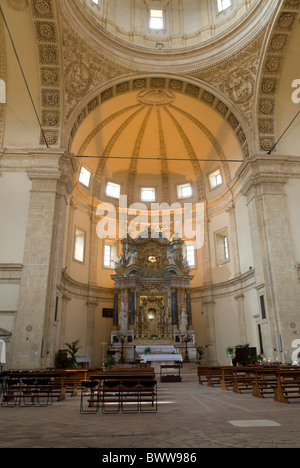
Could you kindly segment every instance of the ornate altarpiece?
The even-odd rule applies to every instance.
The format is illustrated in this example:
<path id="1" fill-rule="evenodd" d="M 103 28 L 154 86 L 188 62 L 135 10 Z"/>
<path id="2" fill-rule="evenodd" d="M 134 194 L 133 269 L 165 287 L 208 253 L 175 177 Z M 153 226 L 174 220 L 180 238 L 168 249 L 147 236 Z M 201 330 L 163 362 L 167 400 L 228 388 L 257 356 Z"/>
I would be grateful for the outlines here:
<path id="1" fill-rule="evenodd" d="M 192 325 L 190 286 L 192 278 L 189 266 L 183 255 L 184 242 L 179 239 L 169 241 L 160 230 L 153 233 L 149 232 L 134 239 L 128 237 L 122 240 L 122 254 L 115 263 L 115 273 L 112 277 L 115 290 L 113 328 L 111 339 L 114 350 L 120 351 L 121 346 L 124 353 L 125 360 L 134 360 L 136 346 L 157 346 L 171 345 L 182 351 L 188 349 L 190 358 L 195 358 L 195 340 Z"/>

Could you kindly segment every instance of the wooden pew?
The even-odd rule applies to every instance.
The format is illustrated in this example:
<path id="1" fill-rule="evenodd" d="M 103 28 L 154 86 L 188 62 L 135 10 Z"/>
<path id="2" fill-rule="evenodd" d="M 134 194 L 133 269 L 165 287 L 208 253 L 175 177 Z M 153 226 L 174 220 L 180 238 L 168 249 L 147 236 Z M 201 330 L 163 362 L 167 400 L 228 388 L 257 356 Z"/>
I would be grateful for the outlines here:
<path id="1" fill-rule="evenodd" d="M 233 368 L 232 366 L 198 366 L 198 374 L 199 384 L 202 385 L 205 383 L 210 387 L 219 386 L 225 385 L 225 379 L 232 374 Z"/>
<path id="2" fill-rule="evenodd" d="M 274 397 L 275 389 L 277 385 L 277 377 L 278 367 L 273 368 L 269 368 L 265 368 L 257 369 L 253 370 L 255 378 L 253 384 L 253 390 L 252 394 L 254 397 L 263 398 L 266 396 L 270 396 Z"/>
<path id="3" fill-rule="evenodd" d="M 18 379 L 22 382 L 22 379 L 50 379 L 51 390 L 52 396 L 57 398 L 57 401 L 62 401 L 66 399 L 66 394 L 70 394 L 72 396 L 77 396 L 77 389 L 80 382 L 86 380 L 87 373 L 87 369 L 73 369 L 71 370 L 62 370 L 23 372 L 10 372 L 8 378 L 8 383 L 10 379 Z M 45 391 L 45 387 L 41 386 L 41 390 Z"/>
<path id="4" fill-rule="evenodd" d="M 221 388 L 223 390 L 228 390 L 233 388 L 234 382 L 234 367 L 232 366 L 228 367 L 226 367 L 222 368 Z"/>
<path id="5" fill-rule="evenodd" d="M 104 413 L 117 412 L 121 411 L 125 413 L 138 412 L 155 412 L 157 409 L 157 383 L 155 379 L 155 372 L 154 368 L 120 368 L 118 369 L 104 370 L 90 375 L 90 381 L 98 381 L 97 397 L 94 393 L 88 401 L 90 405 L 95 406 L 98 410 L 101 406 Z M 111 410 L 107 409 L 111 405 Z M 144 405 L 148 405 L 147 409 Z"/>
<path id="6" fill-rule="evenodd" d="M 300 399 L 300 370 L 293 369 L 289 370 L 282 369 L 277 372 L 277 383 L 274 394 L 274 401 L 280 402 L 288 404 L 291 399 Z"/>

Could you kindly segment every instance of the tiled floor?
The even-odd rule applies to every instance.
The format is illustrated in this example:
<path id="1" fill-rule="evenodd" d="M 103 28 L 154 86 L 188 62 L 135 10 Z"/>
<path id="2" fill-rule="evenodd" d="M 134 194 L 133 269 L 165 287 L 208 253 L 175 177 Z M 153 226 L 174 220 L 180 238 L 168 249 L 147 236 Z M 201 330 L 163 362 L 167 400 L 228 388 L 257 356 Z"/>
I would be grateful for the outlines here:
<path id="1" fill-rule="evenodd" d="M 182 374 L 183 379 L 181 383 L 158 383 L 159 399 L 158 412 L 154 414 L 109 414 L 81 415 L 79 411 L 80 396 L 69 398 L 62 402 L 55 402 L 53 406 L 45 408 L 0 408 L 0 448 L 166 448 L 241 448 L 300 448 L 300 399 L 288 405 L 274 402 L 271 398 L 260 400 L 247 393 L 240 395 L 217 388 L 210 388 L 198 385 L 196 365 L 185 365 Z"/>

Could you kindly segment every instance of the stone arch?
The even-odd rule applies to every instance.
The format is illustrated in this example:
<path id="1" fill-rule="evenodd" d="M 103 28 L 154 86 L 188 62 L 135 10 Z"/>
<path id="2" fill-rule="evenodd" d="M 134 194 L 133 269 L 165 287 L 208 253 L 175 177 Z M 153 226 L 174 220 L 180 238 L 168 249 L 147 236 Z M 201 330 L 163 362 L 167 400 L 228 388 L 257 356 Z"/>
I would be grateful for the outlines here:
<path id="1" fill-rule="evenodd" d="M 260 80 L 258 81 L 258 85 L 256 110 L 257 145 L 258 151 L 264 152 L 268 152 L 273 149 L 277 139 L 276 124 L 277 96 L 278 86 L 284 62 L 284 57 L 296 22 L 299 18 L 300 10 L 300 0 L 286 0 L 283 5 L 279 10 L 271 31 L 268 42 L 265 49 L 265 56 L 262 64 Z"/>

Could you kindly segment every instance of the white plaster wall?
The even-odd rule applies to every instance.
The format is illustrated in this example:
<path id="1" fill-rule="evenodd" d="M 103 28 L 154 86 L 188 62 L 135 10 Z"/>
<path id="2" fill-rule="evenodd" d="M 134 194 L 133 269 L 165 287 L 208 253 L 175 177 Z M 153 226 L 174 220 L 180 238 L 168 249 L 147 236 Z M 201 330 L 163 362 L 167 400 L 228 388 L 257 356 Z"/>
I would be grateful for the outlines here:
<path id="1" fill-rule="evenodd" d="M 90 357 L 94 365 L 100 366 L 103 358 L 103 349 L 105 354 L 107 347 L 110 343 L 110 336 L 113 324 L 112 318 L 103 318 L 102 313 L 102 308 L 113 308 L 113 303 L 108 300 L 99 300 L 99 301 L 95 310 L 95 325 L 93 333 L 93 343 L 92 347 L 93 351 L 93 356 L 90 356 L 87 350 L 89 346 L 87 335 L 87 303 L 86 298 L 79 298 L 73 297 L 71 301 L 68 303 L 66 321 L 66 328 L 65 343 L 69 343 L 79 339 L 79 346 L 81 347 L 78 353 L 78 356 Z M 65 348 L 64 343 L 62 343 L 62 348 Z M 105 347 L 102 343 L 106 343 Z"/>
<path id="2" fill-rule="evenodd" d="M 27 175 L 23 173 L 7 173 L 5 172 L 1 174 L 0 187 L 0 218 L 1 222 L 0 237 L 0 263 L 23 263 L 24 246 L 26 233 L 28 212 L 30 195 L 31 183 Z"/>
<path id="3" fill-rule="evenodd" d="M 9 332 L 11 332 L 13 331 L 14 319 L 14 313 L 12 312 L 7 311 L 3 312 L 0 311 L 0 328 Z"/>
<path id="4" fill-rule="evenodd" d="M 83 347 L 79 351 L 78 355 L 84 355 L 84 351 L 86 344 L 86 332 L 87 314 L 87 310 L 86 299 L 81 299 L 73 298 L 68 304 L 67 310 L 66 321 L 66 329 L 65 342 L 70 343 L 79 339 L 80 341 L 79 346 Z"/>
<path id="5" fill-rule="evenodd" d="M 237 304 L 234 298 L 229 296 L 225 296 L 220 298 L 215 299 L 215 321 L 217 350 L 217 362 L 221 365 L 229 365 L 231 361 L 227 358 L 226 349 L 229 346 L 234 346 L 237 344 L 241 344 L 240 340 L 239 321 Z"/>
<path id="6" fill-rule="evenodd" d="M 11 284 L 3 283 L 1 284 L 0 285 L 0 310 L 5 311 L 16 311 L 18 307 L 19 288 L 19 284 Z M 1 324 L 1 314 L 0 317 L 0 328 L 4 328 Z"/>

